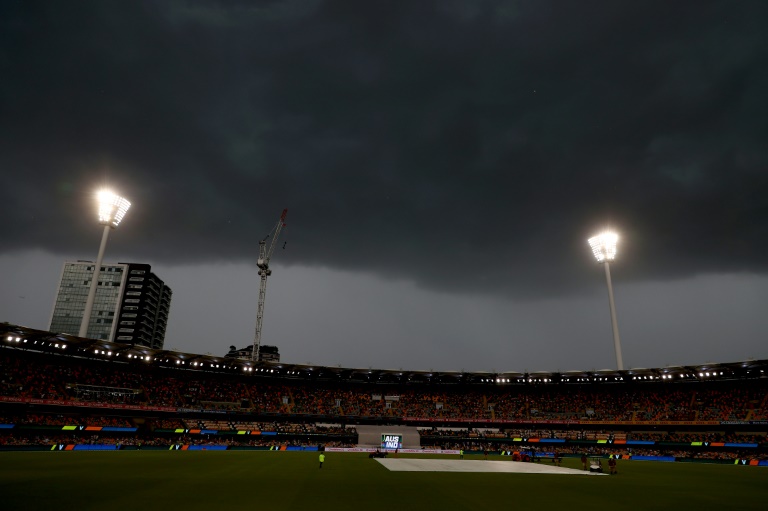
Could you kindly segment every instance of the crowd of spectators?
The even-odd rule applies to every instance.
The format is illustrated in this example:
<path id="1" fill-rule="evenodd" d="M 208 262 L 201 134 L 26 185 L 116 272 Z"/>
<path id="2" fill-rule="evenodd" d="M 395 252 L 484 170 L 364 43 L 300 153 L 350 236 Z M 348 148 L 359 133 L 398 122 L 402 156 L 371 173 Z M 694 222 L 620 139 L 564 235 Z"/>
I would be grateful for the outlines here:
<path id="1" fill-rule="evenodd" d="M 75 425 L 106 427 L 134 427 L 130 420 L 124 417 L 109 416 L 87 415 L 56 414 L 28 413 L 21 415 L 14 415 L 8 414 L 0 415 L 0 423 L 5 424 L 58 426 Z"/>
<path id="2" fill-rule="evenodd" d="M 552 447 L 524 447 L 511 439 L 524 438 L 609 441 L 599 445 L 556 444 L 561 454 L 674 456 L 678 458 L 749 459 L 751 451 L 710 447 L 711 443 L 766 443 L 766 433 L 752 430 L 689 431 L 665 422 L 686 421 L 738 422 L 768 420 L 768 381 L 679 384 L 561 385 L 489 386 L 391 385 L 297 381 L 163 369 L 110 362 L 92 362 L 63 358 L 56 360 L 19 357 L 0 351 L 0 396 L 22 400 L 28 404 L 0 404 L 0 424 L 12 424 L 16 427 L 0 429 L 0 445 L 27 445 L 80 444 L 129 446 L 206 445 L 251 446 L 275 448 L 325 446 L 354 447 L 358 430 L 345 424 L 361 416 L 381 420 L 406 418 L 427 419 L 437 422 L 494 420 L 532 423 L 530 428 L 519 422 L 512 427 L 424 428 L 419 431 L 423 448 L 441 448 L 496 452 L 516 447 L 543 451 Z M 138 427 L 137 433 L 64 432 L 42 427 L 69 426 Z M 661 443 L 705 443 L 700 449 L 659 445 L 628 448 L 620 440 L 649 440 Z M 228 434 L 176 434 L 177 429 L 217 430 Z M 279 435 L 236 435 L 234 431 L 273 432 Z M 51 405 L 30 400 L 53 400 Z M 552 427 L 544 421 L 562 422 Z M 146 411 L 130 412 L 135 406 Z"/>
<path id="3" fill-rule="evenodd" d="M 300 435 L 304 434 L 341 435 L 353 435 L 357 434 L 356 428 L 352 426 L 343 427 L 341 426 L 321 425 L 310 423 L 256 422 L 232 421 L 220 421 L 204 419 L 183 419 L 183 427 L 189 429 L 196 429 L 240 431 L 254 431 L 283 433 Z"/>
<path id="4" fill-rule="evenodd" d="M 371 385 L 316 382 L 310 385 L 295 381 L 204 373 L 194 371 L 158 370 L 148 366 L 135 367 L 113 362 L 83 362 L 63 358 L 55 364 L 42 359 L 33 362 L 0 352 L 0 395 L 21 398 L 49 399 L 86 403 L 122 404 L 196 410 L 220 410 L 261 414 L 316 415 L 339 418 L 350 417 L 411 418 L 443 420 L 572 421 L 618 422 L 641 421 L 726 421 L 767 420 L 768 385 L 763 381 L 714 383 L 591 385 L 562 387 L 558 385 L 463 387 Z"/>
<path id="5" fill-rule="evenodd" d="M 152 427 L 156 429 L 182 429 L 186 427 L 184 423 L 181 419 L 174 419 L 156 418 L 151 421 Z"/>
<path id="6" fill-rule="evenodd" d="M 0 445 L 27 445 L 32 446 L 69 444 L 82 445 L 105 445 L 138 446 L 156 445 L 160 446 L 171 445 L 178 442 L 179 438 L 172 439 L 140 435 L 119 435 L 87 434 L 83 435 L 73 434 L 38 434 L 9 433 L 0 435 Z"/>
<path id="7" fill-rule="evenodd" d="M 761 444 L 766 442 L 766 436 L 762 434 L 727 432 L 691 432 L 687 431 L 667 432 L 622 431 L 590 430 L 516 429 L 438 428 L 421 428 L 418 432 L 424 443 L 436 443 L 458 439 L 468 439 L 479 442 L 492 439 L 543 439 L 590 440 L 607 440 L 613 442 L 617 441 L 636 440 L 676 443 L 706 442 L 713 443 L 754 443 Z"/>

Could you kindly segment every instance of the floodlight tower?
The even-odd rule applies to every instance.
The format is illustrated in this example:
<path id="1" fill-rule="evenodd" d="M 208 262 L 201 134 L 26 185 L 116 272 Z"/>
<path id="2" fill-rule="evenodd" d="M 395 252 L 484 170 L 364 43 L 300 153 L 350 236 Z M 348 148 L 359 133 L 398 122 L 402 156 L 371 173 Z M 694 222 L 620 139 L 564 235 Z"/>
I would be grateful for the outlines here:
<path id="1" fill-rule="evenodd" d="M 617 252 L 618 235 L 610 231 L 606 231 L 589 239 L 588 241 L 598 262 L 604 264 L 607 283 L 615 352 L 618 370 L 624 370 L 623 363 L 620 340 L 611 279 L 609 266 L 609 262 L 614 260 Z"/>
<path id="2" fill-rule="evenodd" d="M 85 306 L 84 312 L 79 331 L 79 337 L 86 337 L 98 285 L 98 279 L 108 237 L 110 230 L 117 227 L 130 207 L 131 203 L 127 200 L 107 190 L 102 190 L 97 193 L 97 198 L 99 205 L 99 223 L 104 225 L 104 229 L 99 251 L 95 265 L 91 283 Z"/>
<path id="3" fill-rule="evenodd" d="M 259 242 L 259 257 L 257 263 L 259 269 L 258 274 L 261 277 L 260 284 L 255 334 L 252 353 L 252 361 L 259 361 L 259 355 L 263 318 L 266 289 L 267 279 L 273 272 L 269 268 L 269 263 L 278 239 L 280 233 L 285 224 L 284 222 L 287 214 L 287 209 L 284 209 L 276 225 L 270 234 Z M 267 249 L 267 239 L 271 238 L 270 246 Z"/>

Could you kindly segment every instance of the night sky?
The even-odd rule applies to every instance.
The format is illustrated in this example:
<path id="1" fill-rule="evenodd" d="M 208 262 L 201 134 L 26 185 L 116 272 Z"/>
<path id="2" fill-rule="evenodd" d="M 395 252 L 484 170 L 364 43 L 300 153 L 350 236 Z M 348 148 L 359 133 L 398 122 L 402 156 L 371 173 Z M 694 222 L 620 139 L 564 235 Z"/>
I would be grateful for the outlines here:
<path id="1" fill-rule="evenodd" d="M 95 216 L 95 191 L 106 185 L 134 203 L 121 226 L 110 235 L 105 262 L 146 262 L 174 291 L 165 347 L 222 356 L 230 347 L 252 344 L 258 291 L 257 246 L 287 207 L 287 222 L 271 264 L 262 343 L 278 345 L 284 362 L 383 368 L 519 371 L 616 368 L 604 273 L 585 240 L 609 226 L 621 234 L 618 260 L 611 265 L 625 367 L 656 367 L 768 357 L 768 1 L 436 1 L 50 2 L 4 0 L 0 8 L 0 320 L 47 330 L 63 260 L 96 258 L 101 231 Z"/>

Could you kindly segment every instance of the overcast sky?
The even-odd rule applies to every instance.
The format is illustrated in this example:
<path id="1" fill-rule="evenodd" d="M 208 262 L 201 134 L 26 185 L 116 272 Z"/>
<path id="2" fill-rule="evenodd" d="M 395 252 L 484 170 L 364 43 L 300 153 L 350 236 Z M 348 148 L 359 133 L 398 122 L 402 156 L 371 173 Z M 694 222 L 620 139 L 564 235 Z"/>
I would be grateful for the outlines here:
<path id="1" fill-rule="evenodd" d="M 287 222 L 271 264 L 262 343 L 278 345 L 284 362 L 366 367 L 449 370 L 558 370 L 615 368 L 604 272 L 592 256 L 585 239 L 609 226 L 620 232 L 619 259 L 611 266 L 626 368 L 768 358 L 768 5 L 763 1 L 424 1 L 382 2 L 294 0 L 267 2 L 43 2 L 6 0 L 0 4 L 0 321 L 47 329 L 63 260 L 96 258 L 101 229 L 95 218 L 94 191 L 106 184 L 134 203 L 123 223 L 111 234 L 105 261 L 146 262 L 174 291 L 165 347 L 215 355 L 252 343 L 258 292 L 257 245 L 288 207 Z"/>

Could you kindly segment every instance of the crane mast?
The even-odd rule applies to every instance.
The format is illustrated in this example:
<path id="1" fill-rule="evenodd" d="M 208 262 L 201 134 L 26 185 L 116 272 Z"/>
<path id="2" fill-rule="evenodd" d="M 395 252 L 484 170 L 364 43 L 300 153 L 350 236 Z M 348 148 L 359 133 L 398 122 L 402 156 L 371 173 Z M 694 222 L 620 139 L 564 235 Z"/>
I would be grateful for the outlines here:
<path id="1" fill-rule="evenodd" d="M 267 248 L 267 241 L 270 237 L 269 235 L 259 242 L 259 256 L 257 261 L 258 273 L 260 277 L 260 283 L 255 334 L 253 345 L 252 356 L 252 361 L 259 361 L 259 355 L 263 318 L 267 279 L 272 272 L 269 268 L 269 263 L 277 243 L 277 240 L 282 229 L 285 225 L 285 220 L 287 213 L 287 209 L 284 209 L 278 221 L 271 234 L 271 241 Z"/>

